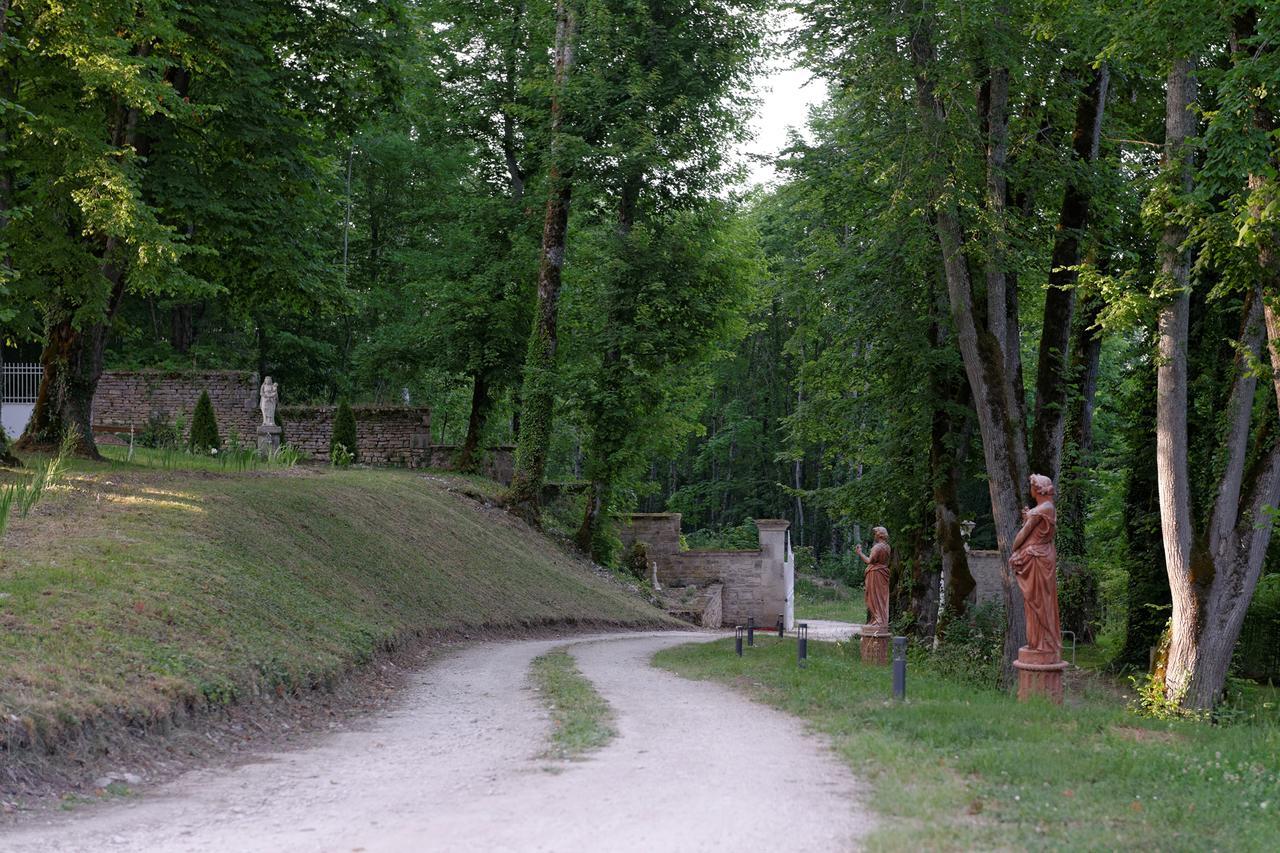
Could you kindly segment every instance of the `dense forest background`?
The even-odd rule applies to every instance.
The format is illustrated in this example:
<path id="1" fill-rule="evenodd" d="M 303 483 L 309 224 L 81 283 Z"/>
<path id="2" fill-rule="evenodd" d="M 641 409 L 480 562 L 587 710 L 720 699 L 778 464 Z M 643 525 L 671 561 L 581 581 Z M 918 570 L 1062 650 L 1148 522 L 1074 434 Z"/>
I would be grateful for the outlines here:
<path id="1" fill-rule="evenodd" d="M 1032 470 L 1058 481 L 1063 627 L 1111 642 L 1117 664 L 1146 669 L 1165 629 L 1171 690 L 1199 692 L 1201 655 L 1181 637 L 1245 636 L 1253 669 L 1273 667 L 1280 587 L 1274 544 L 1253 534 L 1274 511 L 1278 420 L 1270 301 L 1277 294 L 1277 11 L 1272 3 L 829 0 L 255 0 L 232 4 L 130 0 L 0 1 L 0 315 L 9 359 L 42 359 L 47 371 L 28 447 L 87 424 L 87 400 L 102 368 L 247 368 L 277 377 L 287 402 L 409 402 L 432 407 L 437 441 L 461 446 L 464 468 L 489 446 L 520 443 L 517 502 L 561 513 L 560 524 L 601 561 L 619 560 L 611 520 L 632 509 L 681 511 L 692 544 L 751 543 L 750 518 L 785 517 L 807 568 L 858 583 L 853 549 L 875 523 L 890 528 L 895 548 L 895 614 L 901 627 L 930 637 L 966 616 L 965 529 L 972 547 L 1006 549 Z M 778 160 L 775 184 L 747 189 L 739 151 L 754 104 L 750 82 L 782 55 L 807 68 L 828 96 Z M 575 483 L 569 508 L 536 506 L 543 481 Z M 1009 597 L 1006 651 L 1020 642 L 1020 599 Z"/>

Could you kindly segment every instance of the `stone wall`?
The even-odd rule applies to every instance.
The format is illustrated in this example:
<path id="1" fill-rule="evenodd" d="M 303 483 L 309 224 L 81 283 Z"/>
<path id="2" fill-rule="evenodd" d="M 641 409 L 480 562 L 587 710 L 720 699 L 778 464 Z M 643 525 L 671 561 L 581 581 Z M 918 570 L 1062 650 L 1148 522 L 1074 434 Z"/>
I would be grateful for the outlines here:
<path id="1" fill-rule="evenodd" d="M 393 464 L 414 467 L 429 467 L 433 451 L 430 441 L 430 408 L 352 406 L 357 428 L 358 457 L 360 462 L 375 465 Z M 337 406 L 281 406 L 277 412 L 284 431 L 283 441 L 309 458 L 326 461 L 329 457 L 331 437 Z"/>
<path id="2" fill-rule="evenodd" d="M 102 375 L 93 402 L 92 416 L 95 433 L 125 435 L 142 431 L 154 416 L 172 424 L 180 419 L 188 426 L 201 392 L 208 390 L 222 437 L 226 440 L 234 429 L 244 444 L 253 445 L 261 416 L 258 406 L 258 375 L 248 371 L 111 371 Z M 359 461 L 376 465 L 449 468 L 458 451 L 456 446 L 431 444 L 430 409 L 396 406 L 353 406 L 356 422 Z M 335 406 L 280 406 L 278 412 L 284 431 L 284 440 L 311 460 L 328 460 Z M 484 474 L 509 485 L 514 471 L 514 448 L 503 446 L 484 451 Z"/>
<path id="3" fill-rule="evenodd" d="M 92 407 L 92 422 L 95 433 L 118 433 L 141 432 L 153 417 L 172 423 L 180 419 L 189 427 L 193 411 L 202 391 L 208 391 L 216 416 L 220 433 L 225 439 L 234 428 L 244 442 L 252 443 L 261 419 L 258 409 L 257 374 L 246 371 L 113 371 L 104 373 L 98 384 Z"/>
<path id="4" fill-rule="evenodd" d="M 969 550 L 968 555 L 968 565 L 976 583 L 975 589 L 972 595 L 972 600 L 979 604 L 991 601 L 1003 603 L 1003 589 L 1000 553 L 995 550 Z"/>
<path id="5" fill-rule="evenodd" d="M 784 572 L 787 522 L 779 520 L 757 520 L 762 547 L 754 550 L 681 550 L 679 537 L 681 516 L 675 513 L 636 513 L 619 532 L 625 549 L 637 541 L 645 544 L 648 562 L 657 565 L 657 579 L 663 587 L 706 587 L 721 584 L 721 617 L 725 625 L 745 624 L 752 616 L 758 625 L 774 625 L 778 616 L 788 614 L 786 604 L 793 591 L 787 588 Z"/>

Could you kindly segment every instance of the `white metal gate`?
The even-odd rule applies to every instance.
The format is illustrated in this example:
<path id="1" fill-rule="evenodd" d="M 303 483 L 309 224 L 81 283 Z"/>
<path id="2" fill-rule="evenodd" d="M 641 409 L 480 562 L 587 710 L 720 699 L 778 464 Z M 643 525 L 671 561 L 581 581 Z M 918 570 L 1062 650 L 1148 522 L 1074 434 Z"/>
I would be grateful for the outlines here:
<path id="1" fill-rule="evenodd" d="M 6 433 L 13 439 L 22 433 L 33 411 L 38 392 L 42 372 L 41 365 L 32 363 L 4 363 L 0 375 L 0 420 Z"/>

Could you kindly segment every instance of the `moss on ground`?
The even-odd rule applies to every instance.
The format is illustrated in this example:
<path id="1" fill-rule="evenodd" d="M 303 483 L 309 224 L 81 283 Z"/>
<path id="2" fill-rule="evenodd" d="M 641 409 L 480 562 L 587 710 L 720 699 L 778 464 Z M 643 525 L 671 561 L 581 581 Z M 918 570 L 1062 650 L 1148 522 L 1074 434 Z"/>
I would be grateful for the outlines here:
<path id="1" fill-rule="evenodd" d="M 419 633 L 575 623 L 657 624 L 665 617 L 544 537 L 451 488 L 448 480 L 401 471 L 306 468 L 233 474 L 142 470 L 114 464 L 83 464 L 26 519 L 12 523 L 0 554 L 0 696 L 0 740 L 53 742 L 95 719 L 146 725 L 178 709 L 233 702 L 269 690 L 277 693 L 328 684 L 351 668 Z"/>
<path id="2" fill-rule="evenodd" d="M 740 659 L 733 654 L 731 641 L 680 646 L 657 654 L 656 663 L 685 676 L 726 682 L 758 699 L 799 716 L 833 738 L 836 749 L 866 786 L 866 805 L 882 817 L 867 844 L 872 850 L 1060 849 L 1079 850 L 1280 850 L 1280 725 L 1273 708 L 1250 724 L 1215 726 L 1182 721 L 1162 722 L 1134 716 L 1111 687 L 1087 678 L 1072 684 L 1065 707 L 1039 702 L 1019 704 L 1008 695 L 941 677 L 915 661 L 908 674 L 908 702 L 893 703 L 889 668 L 862 666 L 852 644 L 811 643 L 808 669 L 796 668 L 794 642 L 766 640 Z"/>

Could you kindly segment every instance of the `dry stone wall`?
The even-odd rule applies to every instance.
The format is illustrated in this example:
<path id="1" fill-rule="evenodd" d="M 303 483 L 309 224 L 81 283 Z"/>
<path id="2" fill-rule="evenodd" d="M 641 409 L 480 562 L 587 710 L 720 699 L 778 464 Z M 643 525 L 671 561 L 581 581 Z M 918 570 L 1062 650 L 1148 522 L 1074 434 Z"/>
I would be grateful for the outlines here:
<path id="1" fill-rule="evenodd" d="M 785 604 L 789 591 L 785 589 L 782 565 L 786 526 L 785 522 L 760 522 L 762 543 L 767 537 L 781 537 L 778 548 L 746 550 L 680 550 L 680 513 L 636 513 L 620 531 L 623 546 L 628 549 L 636 542 L 644 543 L 649 564 L 657 563 L 658 582 L 665 587 L 695 587 L 706 589 L 713 585 L 721 585 L 720 602 L 721 618 L 724 625 L 746 624 L 749 617 L 754 617 L 757 625 L 773 625 L 780 614 L 785 613 Z"/>
<path id="2" fill-rule="evenodd" d="M 258 374 L 248 371 L 111 371 L 103 374 L 94 397 L 92 415 L 94 431 L 103 434 L 140 433 L 154 417 L 171 424 L 181 420 L 189 428 L 191 416 L 201 393 L 208 390 L 222 438 L 229 438 L 233 430 L 244 444 L 253 444 L 261 417 L 258 407 Z M 430 409 L 394 406 L 352 406 L 357 422 L 357 439 L 359 460 L 368 464 L 450 468 L 459 449 L 455 446 L 431 444 Z M 284 441 L 312 460 L 328 460 L 335 406 L 281 406 L 277 411 L 284 430 Z M 514 448 L 503 446 L 484 451 L 484 474 L 509 485 L 514 469 Z"/>
<path id="3" fill-rule="evenodd" d="M 95 432 L 125 434 L 142 431 L 153 418 L 172 423 L 182 420 L 188 428 L 197 401 L 203 391 L 208 391 L 217 419 L 220 433 L 225 439 L 233 429 L 246 441 L 251 442 L 261 418 L 257 408 L 257 374 L 245 371 L 110 371 L 101 376 L 93 401 L 91 418 Z"/>

